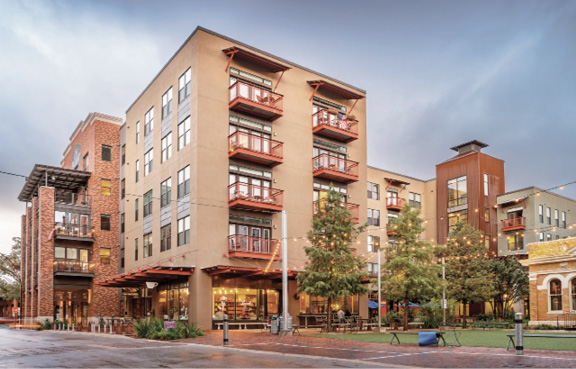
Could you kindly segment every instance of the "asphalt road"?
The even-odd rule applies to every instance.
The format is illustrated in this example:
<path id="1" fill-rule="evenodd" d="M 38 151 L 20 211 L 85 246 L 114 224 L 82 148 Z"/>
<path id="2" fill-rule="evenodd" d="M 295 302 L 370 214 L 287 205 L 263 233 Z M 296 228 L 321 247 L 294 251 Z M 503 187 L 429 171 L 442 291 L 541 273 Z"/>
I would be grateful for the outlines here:
<path id="1" fill-rule="evenodd" d="M 135 339 L 117 335 L 45 331 L 15 330 L 0 325 L 0 368 L 210 368 L 266 367 L 271 368 L 285 367 L 290 368 L 316 368 L 333 367 L 352 368 L 383 367 L 379 363 L 373 364 L 360 361 L 261 351 L 247 350 L 239 348 L 209 346 L 186 342 L 167 342 Z"/>

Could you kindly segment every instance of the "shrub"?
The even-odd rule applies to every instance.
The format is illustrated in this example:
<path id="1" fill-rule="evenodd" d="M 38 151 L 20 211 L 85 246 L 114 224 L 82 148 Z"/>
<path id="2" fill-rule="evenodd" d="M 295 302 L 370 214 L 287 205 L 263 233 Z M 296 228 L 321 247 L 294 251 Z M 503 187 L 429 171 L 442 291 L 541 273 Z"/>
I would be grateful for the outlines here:
<path id="1" fill-rule="evenodd" d="M 139 338 L 144 338 L 158 340 L 171 340 L 187 338 L 192 338 L 205 335 L 203 333 L 196 324 L 192 322 L 188 323 L 180 321 L 176 321 L 176 328 L 171 328 L 167 330 L 164 329 L 164 320 L 160 318 L 152 318 L 136 321 L 133 323 L 136 333 Z"/>
<path id="2" fill-rule="evenodd" d="M 420 308 L 418 313 L 423 323 L 423 328 L 438 328 L 442 321 L 442 311 L 441 307 L 433 304 L 423 304 Z"/>

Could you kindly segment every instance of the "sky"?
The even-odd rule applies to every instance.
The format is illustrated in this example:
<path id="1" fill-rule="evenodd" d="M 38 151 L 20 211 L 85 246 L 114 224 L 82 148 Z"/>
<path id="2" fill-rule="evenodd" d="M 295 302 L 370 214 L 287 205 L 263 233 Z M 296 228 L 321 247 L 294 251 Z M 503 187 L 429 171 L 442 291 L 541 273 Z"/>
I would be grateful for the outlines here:
<path id="1" fill-rule="evenodd" d="M 435 177 L 435 165 L 453 156 L 449 148 L 474 139 L 490 145 L 482 151 L 505 161 L 506 191 L 535 186 L 548 189 L 576 181 L 576 0 L 485 0 L 481 1 L 383 0 L 312 0 L 160 1 L 128 0 L 43 0 L 31 1 L 1 0 L 0 11 L 0 158 L 0 252 L 9 253 L 13 237 L 20 236 L 20 218 L 26 207 L 16 199 L 35 163 L 59 166 L 73 129 L 92 111 L 125 118 L 125 111 L 198 25 L 368 91 L 367 95 L 368 165 L 426 180 Z M 576 199 L 576 183 L 558 192 Z"/>

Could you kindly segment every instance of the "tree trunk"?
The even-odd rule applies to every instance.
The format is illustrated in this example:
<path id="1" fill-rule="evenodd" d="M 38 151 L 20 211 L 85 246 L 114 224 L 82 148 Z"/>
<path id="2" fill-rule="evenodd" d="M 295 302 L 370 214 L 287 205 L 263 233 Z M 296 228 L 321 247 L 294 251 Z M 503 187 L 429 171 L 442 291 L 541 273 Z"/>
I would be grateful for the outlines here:
<path id="1" fill-rule="evenodd" d="M 331 297 L 328 297 L 327 302 L 327 332 L 331 332 L 333 330 L 332 323 L 332 318 L 331 301 L 332 301 Z"/>
<path id="2" fill-rule="evenodd" d="M 409 300 L 407 297 L 405 300 L 404 313 L 404 315 L 403 330 L 406 331 L 408 330 L 408 324 L 409 306 Z"/>
<path id="3" fill-rule="evenodd" d="M 465 329 L 467 328 L 467 314 L 466 310 L 467 302 L 465 301 L 463 301 L 463 313 L 462 324 L 463 324 L 462 328 Z"/>

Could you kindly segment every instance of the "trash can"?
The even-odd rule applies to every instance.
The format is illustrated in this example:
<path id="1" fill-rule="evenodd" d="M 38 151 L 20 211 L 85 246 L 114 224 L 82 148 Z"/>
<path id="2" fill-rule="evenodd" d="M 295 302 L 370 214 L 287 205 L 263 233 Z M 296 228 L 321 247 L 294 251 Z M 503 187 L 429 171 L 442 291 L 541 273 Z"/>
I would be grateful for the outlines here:
<path id="1" fill-rule="evenodd" d="M 273 317 L 272 315 L 270 329 L 271 334 L 275 334 L 275 335 L 279 334 L 279 326 L 278 324 L 279 320 L 277 315 L 274 315 Z"/>
<path id="2" fill-rule="evenodd" d="M 289 315 L 287 317 L 287 323 L 288 321 L 287 328 L 289 330 L 293 329 L 292 328 L 292 317 L 293 316 Z M 281 315 L 278 320 L 279 320 L 279 330 L 280 330 L 284 329 L 284 325 L 283 321 L 284 317 L 285 316 Z"/>

